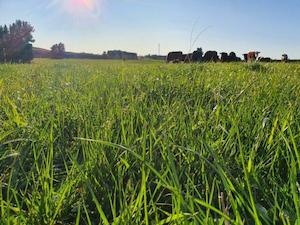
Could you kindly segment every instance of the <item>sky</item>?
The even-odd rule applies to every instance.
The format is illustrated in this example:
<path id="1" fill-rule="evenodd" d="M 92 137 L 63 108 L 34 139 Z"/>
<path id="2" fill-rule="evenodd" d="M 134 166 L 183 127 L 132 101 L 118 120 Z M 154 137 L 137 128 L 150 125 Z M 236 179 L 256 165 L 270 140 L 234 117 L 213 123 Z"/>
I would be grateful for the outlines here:
<path id="1" fill-rule="evenodd" d="M 300 58 L 300 31 L 299 27 L 300 15 L 300 0 L 254 0 L 250 1 L 244 0 L 21 0 L 0 0 L 0 24 L 9 24 L 18 19 L 30 22 L 36 28 L 33 34 L 35 41 L 34 46 L 49 49 L 54 43 L 63 42 L 68 51 L 98 53 L 109 50 L 118 49 L 127 51 L 136 52 L 140 55 L 159 53 L 159 44 L 161 54 L 166 54 L 170 51 L 178 51 L 189 52 L 201 46 L 204 51 L 213 50 L 220 52 L 228 52 L 233 51 L 240 55 L 253 50 L 261 52 L 261 56 L 279 58 L 286 52 L 290 58 Z"/>

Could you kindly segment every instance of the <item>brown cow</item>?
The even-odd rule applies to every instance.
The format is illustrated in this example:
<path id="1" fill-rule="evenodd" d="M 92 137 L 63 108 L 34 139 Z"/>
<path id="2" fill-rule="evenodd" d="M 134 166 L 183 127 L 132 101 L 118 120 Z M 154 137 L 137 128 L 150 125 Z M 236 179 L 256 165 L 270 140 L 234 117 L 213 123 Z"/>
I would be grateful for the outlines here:
<path id="1" fill-rule="evenodd" d="M 244 59 L 248 62 L 253 62 L 257 60 L 255 59 L 257 59 L 260 52 L 256 51 L 252 51 L 250 52 L 249 52 L 246 54 L 244 54 L 244 58 L 246 55 L 248 56 Z"/>

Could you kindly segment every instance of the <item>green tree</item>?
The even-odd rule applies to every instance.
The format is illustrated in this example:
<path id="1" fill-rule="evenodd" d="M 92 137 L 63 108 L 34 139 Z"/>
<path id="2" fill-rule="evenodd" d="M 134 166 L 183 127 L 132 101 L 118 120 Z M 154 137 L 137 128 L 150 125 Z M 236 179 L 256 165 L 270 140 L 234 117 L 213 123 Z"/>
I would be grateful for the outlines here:
<path id="1" fill-rule="evenodd" d="M 33 59 L 32 48 L 33 39 L 32 32 L 34 32 L 34 28 L 27 22 L 19 20 L 9 26 L 9 28 L 5 25 L 0 27 L 0 62 L 24 63 L 29 63 Z"/>
<path id="2" fill-rule="evenodd" d="M 8 35 L 8 29 L 6 25 L 5 25 L 2 27 L 1 25 L 0 30 L 0 62 L 5 62 L 6 60 L 6 51 Z"/>
<path id="3" fill-rule="evenodd" d="M 0 46 L 0 62 L 4 61 L 4 55 L 2 54 L 4 54 L 2 46 Z M 4 30 L 3 26 L 0 26 L 0 39 L 1 41 L 4 34 Z"/>
<path id="4" fill-rule="evenodd" d="M 65 45 L 62 43 L 58 43 L 60 44 L 54 44 L 51 48 L 51 58 L 58 59 L 63 59 L 65 55 Z"/>

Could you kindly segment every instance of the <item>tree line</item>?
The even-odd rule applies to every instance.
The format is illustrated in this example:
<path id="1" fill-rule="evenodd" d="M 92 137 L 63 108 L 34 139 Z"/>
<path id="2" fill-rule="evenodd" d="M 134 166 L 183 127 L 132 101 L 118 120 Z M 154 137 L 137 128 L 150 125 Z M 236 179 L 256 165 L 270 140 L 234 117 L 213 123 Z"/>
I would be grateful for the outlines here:
<path id="1" fill-rule="evenodd" d="M 32 34 L 34 31 L 34 27 L 29 23 L 25 21 L 15 20 L 17 21 L 9 25 L 0 25 L 0 63 L 30 63 L 33 58 L 33 46 L 34 40 Z M 58 59 L 64 58 L 65 54 L 65 47 L 63 43 L 52 45 L 51 50 L 51 58 Z"/>
<path id="2" fill-rule="evenodd" d="M 34 41 L 32 34 L 34 31 L 34 27 L 28 22 L 19 20 L 15 20 L 17 21 L 9 25 L 0 25 L 0 63 L 30 63 L 34 57 L 34 53 L 36 54 L 37 50 L 33 48 Z M 51 47 L 51 51 L 46 56 L 54 59 L 73 58 L 80 58 L 103 59 L 137 59 L 137 53 L 131 53 L 118 50 L 110 51 L 106 52 L 102 55 L 91 54 L 87 53 L 71 53 L 73 52 L 66 53 L 65 46 L 62 42 L 55 44 Z"/>
<path id="3" fill-rule="evenodd" d="M 34 41 L 32 34 L 34 31 L 34 27 L 27 22 L 18 20 L 16 22 L 8 26 L 6 25 L 0 27 L 0 63 L 30 63 L 33 58 L 33 52 L 32 48 L 33 48 L 32 44 Z"/>
<path id="4" fill-rule="evenodd" d="M 29 63 L 33 60 L 34 56 L 34 52 L 33 45 L 34 41 L 32 34 L 34 31 L 34 27 L 28 22 L 19 20 L 15 20 L 17 21 L 9 25 L 0 25 L 0 63 Z M 47 55 L 47 56 L 54 59 L 73 58 L 80 58 L 103 59 L 137 59 L 137 54 L 121 51 L 110 51 L 106 52 L 102 55 L 91 54 L 85 53 L 66 53 L 65 46 L 62 42 L 55 44 L 51 47 L 51 51 Z"/>

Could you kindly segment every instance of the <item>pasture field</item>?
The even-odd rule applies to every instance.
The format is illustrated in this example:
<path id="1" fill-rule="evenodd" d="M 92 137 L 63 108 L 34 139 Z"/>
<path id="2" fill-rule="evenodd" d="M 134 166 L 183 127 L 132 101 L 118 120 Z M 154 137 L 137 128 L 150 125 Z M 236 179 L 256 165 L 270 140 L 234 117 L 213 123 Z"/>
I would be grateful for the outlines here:
<path id="1" fill-rule="evenodd" d="M 162 62 L 138 62 L 71 60 L 36 60 L 30 65 L 0 65 L 0 224 L 54 225 L 59 224 L 137 224 L 225 224 L 300 224 L 300 71 L 300 64 L 230 64 L 168 65 Z"/>

